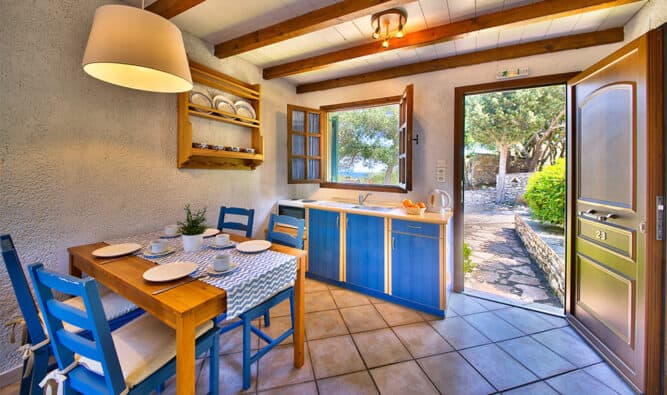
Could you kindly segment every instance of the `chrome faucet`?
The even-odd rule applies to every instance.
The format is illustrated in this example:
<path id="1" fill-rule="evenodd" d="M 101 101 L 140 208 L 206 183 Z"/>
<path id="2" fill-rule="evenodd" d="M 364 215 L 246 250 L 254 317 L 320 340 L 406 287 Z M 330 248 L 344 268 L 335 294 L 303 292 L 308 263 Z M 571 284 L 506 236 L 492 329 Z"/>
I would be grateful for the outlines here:
<path id="1" fill-rule="evenodd" d="M 366 203 L 365 202 L 372 193 L 367 193 L 365 196 L 362 192 L 362 194 L 359 194 L 358 199 L 359 205 L 362 206 Z"/>

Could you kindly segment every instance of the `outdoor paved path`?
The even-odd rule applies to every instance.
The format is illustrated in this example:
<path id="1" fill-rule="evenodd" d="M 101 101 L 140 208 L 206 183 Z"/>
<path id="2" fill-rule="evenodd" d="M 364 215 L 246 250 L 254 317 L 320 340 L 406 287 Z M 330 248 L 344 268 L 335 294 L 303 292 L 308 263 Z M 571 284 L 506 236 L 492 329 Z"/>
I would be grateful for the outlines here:
<path id="1" fill-rule="evenodd" d="M 465 275 L 465 288 L 496 294 L 522 304 L 540 304 L 554 307 L 562 308 L 560 301 L 552 292 L 539 266 L 531 260 L 516 232 L 514 226 L 513 211 L 509 209 L 498 208 L 490 211 L 466 210 L 465 214 L 464 239 L 472 250 L 471 260 L 477 265 L 471 272 Z"/>

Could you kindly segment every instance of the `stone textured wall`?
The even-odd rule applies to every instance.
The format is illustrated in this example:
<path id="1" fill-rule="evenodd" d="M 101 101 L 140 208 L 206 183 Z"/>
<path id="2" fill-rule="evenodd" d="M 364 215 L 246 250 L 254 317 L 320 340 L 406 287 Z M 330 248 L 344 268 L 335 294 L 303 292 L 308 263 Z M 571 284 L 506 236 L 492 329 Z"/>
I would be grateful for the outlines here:
<path id="1" fill-rule="evenodd" d="M 499 159 L 498 154 L 474 154 L 466 158 L 466 188 L 484 186 L 496 186 L 496 177 L 499 167 L 498 163 Z M 529 168 L 527 159 L 510 156 L 508 159 L 506 173 L 513 173 L 526 172 Z"/>
<path id="2" fill-rule="evenodd" d="M 549 284 L 560 300 L 564 305 L 565 287 L 565 263 L 549 245 L 542 240 L 539 236 L 522 217 L 519 213 L 515 213 L 515 228 L 525 247 L 533 260 L 537 262 L 544 272 Z"/>
<path id="3" fill-rule="evenodd" d="M 80 66 L 95 8 L 107 1 L 41 0 L 37 1 L 2 1 L 0 8 L 0 152 L 0 233 L 11 233 L 24 264 L 41 261 L 54 270 L 67 271 L 67 247 L 157 229 L 182 217 L 184 204 L 189 202 L 198 207 L 207 205 L 209 224 L 216 224 L 220 204 L 256 208 L 255 233 L 265 227 L 269 212 L 276 200 L 287 197 L 286 168 L 286 103 L 296 101 L 294 85 L 279 80 L 263 81 L 259 68 L 236 57 L 222 61 L 212 56 L 212 46 L 186 33 L 184 37 L 189 56 L 194 60 L 248 82 L 262 84 L 262 129 L 265 140 L 265 163 L 254 171 L 176 169 L 177 95 L 141 92 L 107 84 L 87 76 Z M 0 359 L 0 373 L 16 367 L 21 361 L 3 323 L 20 314 L 4 266 L 0 265 Z M 217 138 L 230 138 L 244 130 L 228 129 L 218 122 Z"/>
<path id="4" fill-rule="evenodd" d="M 532 172 L 527 172 L 525 173 L 506 173 L 504 177 L 505 193 L 504 203 L 508 204 L 516 204 L 518 199 L 525 191 L 528 180 L 533 174 Z"/>

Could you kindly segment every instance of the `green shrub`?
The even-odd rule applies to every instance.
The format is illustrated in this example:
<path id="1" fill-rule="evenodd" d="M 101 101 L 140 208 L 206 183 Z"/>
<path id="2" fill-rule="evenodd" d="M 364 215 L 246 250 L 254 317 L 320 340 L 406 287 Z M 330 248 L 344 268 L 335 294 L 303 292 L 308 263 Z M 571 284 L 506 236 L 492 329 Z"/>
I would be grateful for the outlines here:
<path id="1" fill-rule="evenodd" d="M 463 245 L 463 254 L 464 260 L 463 267 L 464 273 L 469 273 L 473 270 L 476 265 L 473 263 L 471 258 L 472 250 L 468 244 L 464 242 Z"/>
<path id="2" fill-rule="evenodd" d="M 529 179 L 524 197 L 531 211 L 531 216 L 535 219 L 561 226 L 564 222 L 565 212 L 565 161 L 562 157 L 555 164 L 548 166 L 537 172 Z"/>

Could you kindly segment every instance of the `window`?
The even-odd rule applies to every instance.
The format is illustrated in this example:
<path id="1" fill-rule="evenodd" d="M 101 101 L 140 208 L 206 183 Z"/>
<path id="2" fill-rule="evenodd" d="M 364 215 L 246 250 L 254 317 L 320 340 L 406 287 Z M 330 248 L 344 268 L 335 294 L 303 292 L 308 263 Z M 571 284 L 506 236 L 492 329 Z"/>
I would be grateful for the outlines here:
<path id="1" fill-rule="evenodd" d="M 288 178 L 290 183 L 320 183 L 323 187 L 401 192 L 411 191 L 412 103 L 413 89 L 411 84 L 406 89 L 403 95 L 335 105 L 323 106 L 318 110 L 288 105 Z M 324 123 L 326 127 L 326 133 L 322 133 Z M 322 145 L 326 141 L 326 148 Z"/>

